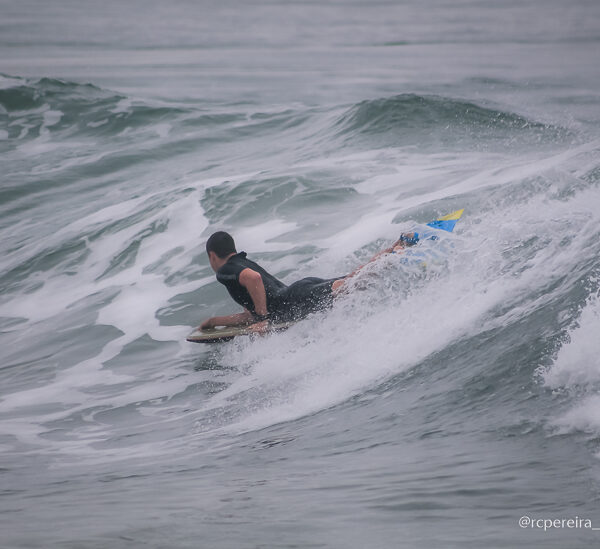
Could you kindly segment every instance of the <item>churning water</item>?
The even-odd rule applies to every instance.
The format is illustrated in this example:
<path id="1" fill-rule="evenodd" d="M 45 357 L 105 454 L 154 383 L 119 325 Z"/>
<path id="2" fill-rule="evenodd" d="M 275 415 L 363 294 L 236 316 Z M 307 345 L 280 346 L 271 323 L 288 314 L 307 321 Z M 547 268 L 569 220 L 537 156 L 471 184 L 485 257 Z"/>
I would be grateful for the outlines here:
<path id="1" fill-rule="evenodd" d="M 175 1 L 58 2 L 0 2 L 0 184 L 0 546 L 10 548 L 174 547 L 187 548 L 591 547 L 598 543 L 600 532 L 584 527 L 520 528 L 518 519 L 587 519 L 600 528 L 600 71 L 600 4 L 592 0 L 507 2 L 433 0 L 398 2 Z M 211 346 L 187 344 L 184 337 L 205 317 L 237 311 L 209 267 L 203 244 L 219 228 L 233 232 L 239 248 L 288 283 L 304 276 L 334 277 L 349 272 L 399 235 L 460 207 L 466 211 L 454 234 L 421 247 L 434 258 L 425 269 L 388 256 L 358 279 L 356 291 L 281 334 Z"/>

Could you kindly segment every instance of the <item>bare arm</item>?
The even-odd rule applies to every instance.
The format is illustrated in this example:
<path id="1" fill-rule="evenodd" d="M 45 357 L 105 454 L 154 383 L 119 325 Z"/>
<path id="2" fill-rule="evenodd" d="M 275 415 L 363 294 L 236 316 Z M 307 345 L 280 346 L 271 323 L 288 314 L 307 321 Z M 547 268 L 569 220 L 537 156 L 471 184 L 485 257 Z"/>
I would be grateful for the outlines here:
<path id="1" fill-rule="evenodd" d="M 254 304 L 256 314 L 261 315 L 267 315 L 266 297 L 266 293 L 261 275 L 257 272 L 247 267 L 239 274 L 239 283 L 246 288 Z M 236 326 L 247 325 L 255 323 L 255 318 L 247 309 L 242 313 L 234 314 L 225 316 L 208 318 L 200 327 L 200 329 L 209 329 L 218 326 Z M 267 321 L 256 324 L 258 331 L 266 328 Z"/>
<path id="2" fill-rule="evenodd" d="M 266 293 L 263 281 L 261 275 L 257 272 L 249 268 L 246 268 L 240 273 L 239 278 L 240 284 L 246 288 L 254 304 L 256 314 L 261 315 L 265 315 L 268 313 L 266 303 Z"/>
<path id="3" fill-rule="evenodd" d="M 228 327 L 246 325 L 254 322 L 254 318 L 248 310 L 244 310 L 244 312 L 230 315 L 215 317 L 210 318 L 203 322 L 199 329 L 206 329 L 213 328 L 217 326 L 223 326 Z"/>

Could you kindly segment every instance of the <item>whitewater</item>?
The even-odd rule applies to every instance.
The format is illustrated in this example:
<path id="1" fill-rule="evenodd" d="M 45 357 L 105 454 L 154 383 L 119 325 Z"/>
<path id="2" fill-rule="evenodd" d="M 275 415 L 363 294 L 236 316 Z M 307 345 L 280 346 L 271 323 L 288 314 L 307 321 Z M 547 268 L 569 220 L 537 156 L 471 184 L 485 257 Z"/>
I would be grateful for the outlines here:
<path id="1" fill-rule="evenodd" d="M 0 0 L 0 533 L 2 548 L 186 548 L 593 547 L 600 539 L 600 443 L 600 4 L 591 0 L 368 2 L 207 1 L 74 3 L 69 1 L 16 3 Z M 249 257 L 288 284 L 305 276 L 328 278 L 348 274 L 404 232 L 419 231 L 432 219 L 465 208 L 453 234 L 418 244 L 426 265 L 387 255 L 352 281 L 353 291 L 284 332 L 212 345 L 189 344 L 184 338 L 207 317 L 239 312 L 209 266 L 204 244 L 212 231 L 227 230 Z"/>

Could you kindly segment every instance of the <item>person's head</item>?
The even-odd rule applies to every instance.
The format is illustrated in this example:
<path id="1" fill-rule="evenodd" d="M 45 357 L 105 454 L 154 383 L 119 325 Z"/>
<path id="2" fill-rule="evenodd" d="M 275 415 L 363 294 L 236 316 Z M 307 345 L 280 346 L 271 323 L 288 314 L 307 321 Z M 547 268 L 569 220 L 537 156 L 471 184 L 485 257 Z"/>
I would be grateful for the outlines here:
<path id="1" fill-rule="evenodd" d="M 210 264 L 215 272 L 219 270 L 222 265 L 226 262 L 227 258 L 233 254 L 237 253 L 234 241 L 231 235 L 223 231 L 219 231 L 212 234 L 206 242 L 206 249 L 209 259 Z"/>

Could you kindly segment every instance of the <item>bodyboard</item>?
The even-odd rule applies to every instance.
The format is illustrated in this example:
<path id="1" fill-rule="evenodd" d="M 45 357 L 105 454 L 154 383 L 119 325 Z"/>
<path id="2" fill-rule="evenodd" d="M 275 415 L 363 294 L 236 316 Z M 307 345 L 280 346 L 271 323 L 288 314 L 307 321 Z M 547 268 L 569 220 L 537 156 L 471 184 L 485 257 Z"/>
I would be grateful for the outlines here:
<path id="1" fill-rule="evenodd" d="M 237 336 L 244 336 L 253 334 L 249 326 L 240 326 L 236 327 L 219 327 L 202 330 L 197 329 L 186 337 L 187 342 L 202 343 L 212 343 L 229 341 Z M 288 328 L 296 322 L 282 322 L 271 324 L 266 334 L 282 331 Z"/>

